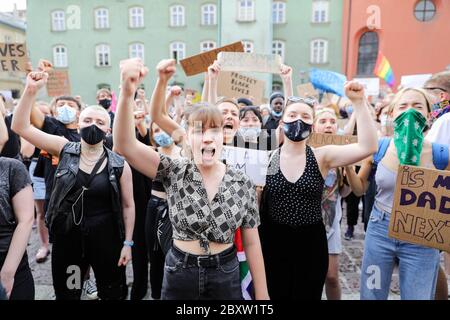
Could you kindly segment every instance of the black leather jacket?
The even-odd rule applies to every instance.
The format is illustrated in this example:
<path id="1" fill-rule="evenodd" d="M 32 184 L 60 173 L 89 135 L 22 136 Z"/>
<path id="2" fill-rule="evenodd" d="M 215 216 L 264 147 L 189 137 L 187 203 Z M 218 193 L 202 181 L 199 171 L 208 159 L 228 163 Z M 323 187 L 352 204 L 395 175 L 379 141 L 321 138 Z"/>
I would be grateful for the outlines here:
<path id="1" fill-rule="evenodd" d="M 54 177 L 53 188 L 46 217 L 46 223 L 49 230 L 52 230 L 52 226 L 55 219 L 58 215 L 67 215 L 67 205 L 64 205 L 64 200 L 75 185 L 80 162 L 81 142 L 70 142 L 66 144 L 61 152 L 58 166 Z M 122 212 L 120 185 L 120 180 L 123 170 L 125 161 L 121 156 L 104 147 L 108 160 L 108 170 L 112 196 L 112 202 L 113 213 L 118 225 L 121 239 L 125 240 L 125 230 Z"/>

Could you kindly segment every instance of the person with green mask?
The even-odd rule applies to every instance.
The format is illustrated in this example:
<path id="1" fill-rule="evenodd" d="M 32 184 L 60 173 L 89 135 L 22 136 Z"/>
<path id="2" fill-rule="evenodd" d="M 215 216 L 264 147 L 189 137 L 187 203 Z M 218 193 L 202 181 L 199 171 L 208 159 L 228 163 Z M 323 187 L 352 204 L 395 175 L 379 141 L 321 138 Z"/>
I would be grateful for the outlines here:
<path id="1" fill-rule="evenodd" d="M 418 166 L 442 170 L 450 170 L 448 145 L 433 144 L 423 139 L 429 128 L 429 122 L 432 103 L 427 93 L 421 89 L 406 88 L 397 93 L 389 108 L 389 114 L 394 122 L 394 137 L 380 139 L 378 152 L 371 158 L 364 161 L 361 169 L 358 174 L 361 189 L 355 192 L 365 192 L 370 180 L 375 179 L 376 187 L 375 203 L 371 213 L 365 239 L 364 252 L 361 270 L 360 295 L 362 300 L 387 300 L 393 271 L 396 261 L 399 267 L 400 291 L 401 299 L 412 300 L 430 300 L 434 299 L 440 257 L 437 249 L 388 238 L 389 222 L 393 204 L 398 167 L 402 165 Z"/>

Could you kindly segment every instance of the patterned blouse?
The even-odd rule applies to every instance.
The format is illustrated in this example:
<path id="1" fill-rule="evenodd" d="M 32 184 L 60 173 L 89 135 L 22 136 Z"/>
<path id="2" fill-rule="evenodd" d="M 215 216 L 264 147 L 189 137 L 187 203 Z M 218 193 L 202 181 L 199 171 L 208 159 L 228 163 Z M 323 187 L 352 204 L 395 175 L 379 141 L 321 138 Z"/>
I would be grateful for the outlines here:
<path id="1" fill-rule="evenodd" d="M 258 228 L 260 220 L 256 202 L 256 187 L 244 173 L 228 166 L 223 179 L 219 186 L 218 192 L 210 204 L 202 177 L 193 160 L 184 158 L 178 159 L 172 159 L 160 153 L 160 162 L 155 180 L 163 184 L 168 196 L 169 215 L 173 228 L 173 238 L 179 240 L 200 240 L 200 244 L 206 253 L 209 253 L 209 242 L 228 243 L 233 243 L 235 232 L 239 227 L 246 228 Z"/>

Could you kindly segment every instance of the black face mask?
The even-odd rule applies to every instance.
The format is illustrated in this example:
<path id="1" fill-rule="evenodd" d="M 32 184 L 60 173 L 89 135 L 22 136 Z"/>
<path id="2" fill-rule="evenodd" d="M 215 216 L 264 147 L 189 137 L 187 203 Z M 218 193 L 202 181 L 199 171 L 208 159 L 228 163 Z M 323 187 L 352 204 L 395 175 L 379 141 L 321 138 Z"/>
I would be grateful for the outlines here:
<path id="1" fill-rule="evenodd" d="M 101 99 L 103 100 L 99 100 L 99 106 L 100 104 L 103 108 L 108 109 L 111 105 L 111 100 L 109 99 Z"/>
<path id="2" fill-rule="evenodd" d="M 290 140 L 296 142 L 301 141 L 305 139 L 310 136 L 312 129 L 312 125 L 304 122 L 300 119 L 289 123 L 283 122 L 284 125 L 283 128 L 285 136 Z"/>
<path id="3" fill-rule="evenodd" d="M 80 129 L 80 134 L 82 138 L 87 144 L 91 145 L 95 145 L 105 139 L 106 133 L 94 124 L 93 125 Z"/>

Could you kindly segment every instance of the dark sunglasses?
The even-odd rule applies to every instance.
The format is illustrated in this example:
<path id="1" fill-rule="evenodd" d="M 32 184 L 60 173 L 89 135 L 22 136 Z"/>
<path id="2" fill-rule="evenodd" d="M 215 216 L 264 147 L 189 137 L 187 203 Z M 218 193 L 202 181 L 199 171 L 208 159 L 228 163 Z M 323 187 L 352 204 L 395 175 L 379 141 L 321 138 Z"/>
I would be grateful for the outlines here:
<path id="1" fill-rule="evenodd" d="M 295 96 L 291 96 L 287 98 L 286 106 L 287 106 L 294 103 L 302 103 L 306 104 L 312 108 L 317 104 L 317 100 L 313 98 L 304 98 Z"/>

